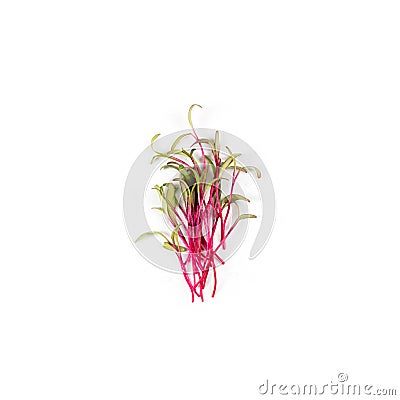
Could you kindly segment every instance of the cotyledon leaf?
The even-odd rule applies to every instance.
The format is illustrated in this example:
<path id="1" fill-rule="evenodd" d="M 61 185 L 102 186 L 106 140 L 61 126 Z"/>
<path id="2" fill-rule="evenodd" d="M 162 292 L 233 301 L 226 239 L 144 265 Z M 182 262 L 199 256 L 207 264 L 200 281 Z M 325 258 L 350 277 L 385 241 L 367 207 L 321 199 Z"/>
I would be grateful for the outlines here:
<path id="1" fill-rule="evenodd" d="M 152 207 L 151 209 L 157 210 L 163 212 L 163 214 L 165 210 L 163 208 L 159 207 Z"/>
<path id="2" fill-rule="evenodd" d="M 197 140 L 190 146 L 192 147 L 196 144 L 203 143 L 201 144 L 205 143 L 210 145 L 211 149 L 215 150 L 215 145 L 213 141 L 209 139 L 202 138 Z"/>
<path id="3" fill-rule="evenodd" d="M 241 200 L 249 202 L 251 201 L 247 198 L 239 194 L 232 194 L 232 198 L 231 200 L 230 195 L 228 195 L 221 199 L 221 202 L 222 204 L 227 203 L 230 201 L 233 203 L 237 201 Z"/>
<path id="4" fill-rule="evenodd" d="M 180 178 L 174 178 L 173 181 L 177 181 L 178 182 L 185 187 L 184 188 L 183 190 L 181 187 L 182 194 L 186 200 L 187 197 L 190 193 L 190 189 L 188 185 L 185 180 L 184 180 Z"/>
<path id="5" fill-rule="evenodd" d="M 153 144 L 156 139 L 162 134 L 159 133 L 155 135 L 154 135 L 151 140 L 151 144 Z"/>
<path id="6" fill-rule="evenodd" d="M 225 171 L 230 165 L 233 161 L 233 157 L 231 156 L 229 156 L 222 164 L 220 167 L 219 172 L 220 176 L 221 174 L 222 176 Z"/>
<path id="7" fill-rule="evenodd" d="M 188 114 L 188 120 L 190 125 L 192 129 L 194 129 L 191 116 L 193 108 L 197 106 L 197 107 L 202 108 L 202 106 L 198 104 L 192 104 L 189 109 Z"/>
<path id="8" fill-rule="evenodd" d="M 186 252 L 187 250 L 187 248 L 183 246 L 174 246 L 169 242 L 164 242 L 163 247 L 168 250 L 176 252 Z"/>
<path id="9" fill-rule="evenodd" d="M 240 170 L 239 171 L 247 173 L 248 172 L 246 168 L 245 167 L 237 166 L 236 165 L 236 170 Z M 234 167 L 232 166 L 230 166 L 225 169 L 234 169 Z"/>
<path id="10" fill-rule="evenodd" d="M 209 156 L 206 155 L 205 157 L 208 163 L 211 167 L 213 171 L 213 174 L 215 174 L 216 168 L 216 166 Z"/>
<path id="11" fill-rule="evenodd" d="M 216 151 L 218 152 L 220 148 L 219 145 L 219 132 L 220 131 L 216 130 L 215 135 L 214 146 Z"/>
<path id="12" fill-rule="evenodd" d="M 250 218 L 257 218 L 257 216 L 252 214 L 243 214 L 239 216 L 233 224 L 230 229 L 229 232 L 231 232 L 236 225 L 242 220 Z"/>
<path id="13" fill-rule="evenodd" d="M 253 166 L 245 166 L 246 169 L 253 169 L 256 173 L 256 175 L 258 179 L 261 178 L 261 172 L 257 167 Z"/>
<path id="14" fill-rule="evenodd" d="M 176 191 L 176 188 L 174 184 L 170 183 L 166 183 L 165 186 L 167 187 L 167 191 L 165 197 L 165 199 L 167 203 L 167 209 L 169 216 L 175 219 L 175 216 L 171 208 L 176 206 L 178 202 L 175 195 Z"/>
<path id="15" fill-rule="evenodd" d="M 181 169 L 177 166 L 175 165 L 171 165 L 167 164 L 163 166 L 159 169 L 161 170 L 170 168 L 178 171 Z"/>
<path id="16" fill-rule="evenodd" d="M 136 242 L 142 239 L 147 236 L 154 235 L 159 235 L 163 237 L 166 241 L 169 241 L 168 237 L 163 233 L 159 231 L 149 231 L 140 235 L 135 241 Z"/>
<path id="17" fill-rule="evenodd" d="M 171 147 L 171 151 L 174 151 L 176 147 L 183 138 L 187 136 L 192 135 L 192 133 L 185 133 L 181 135 L 173 142 L 173 143 Z"/>
<path id="18" fill-rule="evenodd" d="M 213 184 L 214 183 L 220 180 L 228 180 L 228 179 L 223 177 L 213 178 L 210 182 L 208 182 L 206 186 L 206 190 L 204 191 L 208 192 L 207 191 Z"/>
<path id="19" fill-rule="evenodd" d="M 179 237 L 178 232 L 180 228 L 180 225 L 177 225 L 171 233 L 171 238 L 172 242 L 175 246 L 179 246 Z"/>
<path id="20" fill-rule="evenodd" d="M 240 222 L 238 221 L 249 218 L 257 218 L 257 216 L 252 214 L 244 214 L 240 215 L 237 219 L 236 222 Z"/>
<path id="21" fill-rule="evenodd" d="M 233 162 L 234 166 L 233 166 L 235 173 L 236 171 L 236 159 L 233 154 L 229 147 L 227 145 L 226 148 L 228 151 L 230 155 L 233 159 Z"/>

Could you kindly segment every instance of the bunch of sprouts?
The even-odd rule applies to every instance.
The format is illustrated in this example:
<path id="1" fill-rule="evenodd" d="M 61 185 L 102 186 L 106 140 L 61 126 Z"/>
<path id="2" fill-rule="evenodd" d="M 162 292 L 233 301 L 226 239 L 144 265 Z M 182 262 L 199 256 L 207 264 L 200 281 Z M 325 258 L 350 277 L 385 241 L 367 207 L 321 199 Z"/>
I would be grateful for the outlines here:
<path id="1" fill-rule="evenodd" d="M 249 218 L 257 218 L 252 214 L 240 214 L 240 202 L 251 202 L 247 198 L 240 194 L 235 193 L 235 185 L 240 174 L 255 171 L 257 178 L 262 177 L 259 169 L 253 166 L 242 166 L 238 164 L 239 153 L 233 153 L 227 145 L 226 152 L 220 150 L 219 130 L 215 132 L 214 140 L 198 137 L 192 122 L 191 114 L 194 107 L 200 105 L 194 104 L 188 110 L 188 120 L 192 130 L 181 135 L 172 143 L 169 151 L 165 153 L 156 150 L 156 140 L 160 134 L 155 135 L 150 142 L 155 155 L 151 161 L 163 158 L 166 162 L 160 168 L 176 170 L 176 177 L 170 181 L 153 187 L 157 191 L 160 203 L 158 207 L 153 207 L 157 212 L 161 212 L 168 222 L 169 232 L 152 231 L 143 233 L 135 240 L 137 241 L 148 235 L 158 235 L 164 240 L 163 245 L 166 250 L 175 252 L 178 261 L 183 275 L 190 290 L 193 303 L 196 295 L 204 302 L 204 289 L 210 274 L 213 278 L 212 298 L 215 294 L 217 286 L 217 276 L 216 271 L 217 265 L 226 263 L 218 253 L 221 249 L 225 249 L 227 239 L 240 221 Z M 190 135 L 193 139 L 193 144 L 189 149 L 179 148 L 180 141 Z M 221 186 L 224 179 L 228 185 L 229 189 L 228 195 L 224 193 Z M 234 206 L 236 210 L 236 219 L 232 219 Z"/>

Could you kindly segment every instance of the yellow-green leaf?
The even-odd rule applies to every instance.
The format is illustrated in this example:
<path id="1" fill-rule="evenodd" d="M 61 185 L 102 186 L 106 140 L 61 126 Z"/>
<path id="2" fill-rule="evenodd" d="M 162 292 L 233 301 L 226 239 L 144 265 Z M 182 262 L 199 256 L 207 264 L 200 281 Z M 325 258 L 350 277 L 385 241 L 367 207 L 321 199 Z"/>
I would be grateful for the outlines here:
<path id="1" fill-rule="evenodd" d="M 154 135 L 151 140 L 151 144 L 153 144 L 156 139 L 162 134 L 159 133 L 155 135 Z"/>
<path id="2" fill-rule="evenodd" d="M 232 199 L 230 199 L 230 195 L 224 197 L 221 201 L 222 204 L 227 203 L 231 201 L 233 203 L 240 200 L 249 202 L 251 201 L 247 198 L 239 194 L 232 194 Z"/>
<path id="3" fill-rule="evenodd" d="M 183 246 L 173 246 L 170 242 L 166 241 L 168 242 L 164 242 L 163 247 L 168 250 L 176 252 L 186 252 L 187 250 L 187 248 Z"/>
<path id="4" fill-rule="evenodd" d="M 159 235 L 163 237 L 164 239 L 168 241 L 168 237 L 163 233 L 158 231 L 149 231 L 140 235 L 135 241 L 136 242 L 142 239 L 147 236 L 152 235 Z"/>

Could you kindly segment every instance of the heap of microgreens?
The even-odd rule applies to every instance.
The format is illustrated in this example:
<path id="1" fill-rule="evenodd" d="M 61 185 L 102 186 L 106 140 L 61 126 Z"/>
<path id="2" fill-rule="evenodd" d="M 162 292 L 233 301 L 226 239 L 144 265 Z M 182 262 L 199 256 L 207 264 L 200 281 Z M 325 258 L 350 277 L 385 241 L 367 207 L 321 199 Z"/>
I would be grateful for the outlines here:
<path id="1" fill-rule="evenodd" d="M 234 153 L 226 146 L 228 152 L 224 160 L 219 144 L 219 132 L 216 131 L 214 140 L 199 138 L 193 126 L 191 117 L 192 109 L 198 104 L 193 104 L 189 109 L 188 116 L 191 132 L 180 135 L 172 144 L 169 152 L 165 153 L 157 151 L 154 147 L 154 142 L 160 134 L 155 135 L 151 141 L 152 150 L 156 153 L 152 160 L 163 158 L 170 160 L 160 169 L 175 169 L 180 175 L 171 182 L 153 186 L 159 195 L 161 206 L 153 208 L 163 213 L 173 227 L 169 235 L 158 231 L 150 231 L 139 236 L 138 240 L 149 234 L 159 235 L 165 240 L 164 248 L 175 252 L 180 264 L 181 270 L 190 289 L 193 303 L 195 294 L 204 302 L 203 291 L 211 268 L 213 272 L 214 282 L 212 297 L 215 295 L 217 282 L 216 273 L 216 266 L 218 262 L 224 265 L 224 260 L 217 254 L 218 250 L 226 248 L 226 240 L 240 221 L 247 218 L 257 218 L 251 214 L 240 214 L 231 224 L 229 218 L 234 204 L 239 210 L 238 201 L 251 201 L 245 197 L 234 193 L 235 184 L 240 173 L 247 173 L 249 169 L 254 170 L 258 178 L 262 177 L 260 171 L 254 166 L 240 166 L 236 164 L 240 153 Z M 192 136 L 195 140 L 190 150 L 177 149 L 180 142 L 185 136 Z M 223 179 L 230 181 L 229 195 L 224 196 L 220 186 Z M 228 174 L 226 170 L 232 170 L 232 174 Z M 194 144 L 199 147 L 193 149 Z"/>

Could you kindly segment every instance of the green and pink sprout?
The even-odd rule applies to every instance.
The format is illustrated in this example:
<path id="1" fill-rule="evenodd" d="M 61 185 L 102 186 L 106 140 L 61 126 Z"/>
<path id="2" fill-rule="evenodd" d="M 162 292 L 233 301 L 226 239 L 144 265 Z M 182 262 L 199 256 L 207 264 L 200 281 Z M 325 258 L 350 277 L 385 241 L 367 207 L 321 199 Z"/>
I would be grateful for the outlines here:
<path id="1" fill-rule="evenodd" d="M 185 280 L 191 292 L 192 303 L 197 295 L 204 302 L 203 292 L 208 278 L 212 274 L 213 284 L 212 297 L 215 296 L 217 285 L 216 266 L 225 262 L 218 253 L 222 249 L 226 248 L 226 241 L 240 221 L 249 218 L 257 218 L 252 214 L 240 214 L 240 202 L 251 202 L 247 198 L 240 194 L 235 193 L 235 185 L 240 174 L 252 171 L 256 173 L 257 178 L 262 177 L 259 169 L 254 166 L 244 166 L 238 165 L 239 153 L 233 153 L 227 145 L 226 152 L 220 150 L 219 131 L 215 132 L 214 140 L 203 138 L 199 138 L 193 125 L 191 115 L 194 107 L 200 105 L 194 104 L 189 108 L 188 117 L 191 131 L 180 135 L 171 145 L 170 149 L 166 154 L 157 150 L 155 144 L 158 134 L 152 138 L 151 145 L 155 154 L 151 162 L 158 159 L 165 159 L 166 163 L 160 169 L 176 169 L 177 177 L 168 182 L 152 187 L 158 194 L 160 202 L 159 207 L 153 207 L 157 212 L 161 212 L 168 221 L 169 233 L 158 231 L 145 232 L 136 239 L 137 241 L 148 235 L 159 235 L 164 241 L 164 248 L 175 253 Z M 190 135 L 194 140 L 190 149 L 179 148 L 180 141 Z M 222 180 L 225 180 L 229 188 L 228 195 L 222 191 Z M 237 216 L 233 221 L 233 206 Z"/>

